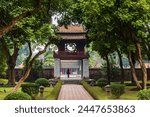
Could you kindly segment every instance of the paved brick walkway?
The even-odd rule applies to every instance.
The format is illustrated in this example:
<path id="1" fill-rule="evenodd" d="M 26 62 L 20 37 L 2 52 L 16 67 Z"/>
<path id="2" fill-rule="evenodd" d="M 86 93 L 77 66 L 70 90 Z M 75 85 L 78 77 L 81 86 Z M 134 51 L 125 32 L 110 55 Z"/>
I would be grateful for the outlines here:
<path id="1" fill-rule="evenodd" d="M 62 87 L 59 95 L 58 100 L 93 100 L 93 99 L 89 93 L 84 89 L 82 85 L 68 84 L 66 85 L 62 85 Z"/>

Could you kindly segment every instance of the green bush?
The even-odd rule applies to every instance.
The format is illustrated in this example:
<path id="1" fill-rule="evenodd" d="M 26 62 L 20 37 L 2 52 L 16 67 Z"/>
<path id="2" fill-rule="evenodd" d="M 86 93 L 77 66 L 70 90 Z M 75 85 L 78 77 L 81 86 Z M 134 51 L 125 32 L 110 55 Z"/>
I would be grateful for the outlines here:
<path id="1" fill-rule="evenodd" d="M 7 95 L 4 99 L 5 100 L 31 100 L 31 96 L 25 93 L 21 92 L 17 92 L 15 93 L 11 93 Z"/>
<path id="2" fill-rule="evenodd" d="M 109 87 L 111 87 L 111 91 L 112 95 L 116 98 L 119 98 L 125 91 L 125 85 L 121 84 L 113 84 Z"/>
<path id="3" fill-rule="evenodd" d="M 97 81 L 97 86 L 98 86 L 102 88 L 104 88 L 108 83 L 108 81 L 106 79 L 102 78 Z"/>
<path id="4" fill-rule="evenodd" d="M 83 81 L 85 80 L 81 81 L 81 83 L 83 86 L 94 99 L 98 100 L 99 99 L 98 90 L 97 90 L 91 86 L 85 81 Z"/>
<path id="5" fill-rule="evenodd" d="M 22 89 L 21 90 L 25 93 L 29 94 L 32 98 L 32 99 L 36 99 L 35 98 L 39 92 L 39 85 L 37 84 L 33 84 L 29 83 L 31 84 L 22 84 L 21 88 L 22 86 Z"/>
<path id="6" fill-rule="evenodd" d="M 49 82 L 48 79 L 44 78 L 39 78 L 34 82 L 37 84 L 41 86 L 48 87 L 49 86 Z"/>
<path id="7" fill-rule="evenodd" d="M 147 90 L 143 90 L 139 91 L 138 95 L 138 99 L 141 100 L 150 100 L 150 89 L 145 89 Z"/>
<path id="8" fill-rule="evenodd" d="M 62 81 L 60 79 L 54 87 L 51 93 L 52 98 L 55 100 L 57 100 L 57 99 L 59 95 L 60 89 L 61 91 Z"/>
<path id="9" fill-rule="evenodd" d="M 7 84 L 8 80 L 3 78 L 0 78 L 0 85 L 2 85 Z"/>

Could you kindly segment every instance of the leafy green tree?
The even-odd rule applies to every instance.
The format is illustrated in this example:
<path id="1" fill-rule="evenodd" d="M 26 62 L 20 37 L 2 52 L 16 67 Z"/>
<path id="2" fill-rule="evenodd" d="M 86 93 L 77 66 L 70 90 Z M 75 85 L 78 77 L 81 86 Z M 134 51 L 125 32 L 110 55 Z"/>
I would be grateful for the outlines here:
<path id="1" fill-rule="evenodd" d="M 31 70 L 31 74 L 29 75 L 31 75 L 35 78 L 31 80 L 33 81 L 39 77 L 39 74 L 43 74 L 43 62 L 37 58 L 34 62 Z"/>
<path id="2" fill-rule="evenodd" d="M 13 91 L 16 92 L 24 81 L 27 79 L 31 71 L 33 64 L 37 58 L 41 55 L 46 52 L 50 44 L 54 44 L 57 40 L 59 38 L 55 35 L 55 31 L 53 25 L 51 25 L 48 23 L 51 18 L 52 15 L 48 16 L 45 20 L 45 17 L 41 17 L 40 19 L 38 14 L 37 16 L 33 17 L 32 16 L 30 21 L 30 18 L 26 18 L 22 20 L 23 21 L 17 23 L 17 26 L 25 31 L 27 35 L 26 34 L 26 38 L 25 38 L 29 48 L 29 54 L 27 58 L 26 59 L 25 64 L 24 71 L 23 75 L 18 82 L 18 84 L 14 87 Z M 59 7 L 57 3 L 57 6 L 55 9 L 52 9 L 51 10 L 52 13 L 56 11 L 62 10 L 61 7 L 62 4 L 61 3 Z M 35 50 L 38 52 L 34 53 L 34 51 Z M 53 8 L 55 6 L 51 7 Z"/>
<path id="3" fill-rule="evenodd" d="M 62 11 L 69 6 L 72 2 L 72 0 L 38 0 L 6 0 L 1 0 L 0 3 L 0 14 L 4 14 L 2 15 L 0 15 L 0 34 L 0 39 L 2 39 L 2 36 L 6 33 L 13 29 L 13 28 L 16 24 L 18 22 L 25 18 L 39 14 L 41 16 L 38 18 L 45 17 L 45 20 L 49 19 L 48 20 L 50 21 L 49 17 L 50 17 L 54 14 Z"/>
<path id="4" fill-rule="evenodd" d="M 109 43 L 111 50 L 115 51 L 120 50 L 124 52 L 124 50 L 129 53 L 133 50 L 127 47 L 133 45 L 134 48 L 137 55 L 137 60 L 139 61 L 143 75 L 143 88 L 147 88 L 146 83 L 147 85 L 147 72 L 143 61 L 142 48 L 142 43 L 149 38 L 146 30 L 146 26 L 150 21 L 150 1 L 148 0 L 117 0 L 79 0 L 81 1 L 76 1 L 76 3 L 69 8 L 68 12 L 65 14 L 69 14 L 66 18 L 65 16 L 63 21 L 69 20 L 73 21 L 77 21 L 84 24 L 88 32 L 88 36 L 91 40 L 91 41 L 95 42 L 101 46 L 101 42 L 105 45 Z M 99 43 L 96 42 L 97 38 L 98 36 Z"/>
<path id="5" fill-rule="evenodd" d="M 30 54 L 29 53 L 28 45 L 26 44 L 21 47 L 23 48 L 20 48 L 17 59 L 16 64 L 16 66 L 23 65 L 24 62 L 26 57 Z"/>
<path id="6" fill-rule="evenodd" d="M 56 37 L 52 28 L 49 24 L 44 24 L 44 25 L 34 32 L 35 39 L 34 39 L 29 42 L 28 43 L 29 50 L 29 54 L 27 58 L 26 59 L 25 64 L 24 71 L 23 75 L 18 82 L 18 83 L 14 88 L 14 92 L 18 90 L 18 89 L 25 80 L 26 80 L 30 73 L 33 65 L 36 59 L 45 52 L 46 52 L 47 49 L 51 43 L 55 43 L 54 42 L 56 38 Z M 36 49 L 38 52 L 34 54 L 33 55 L 34 50 L 33 47 L 36 48 Z M 32 39 L 31 37 L 30 39 Z"/>
<path id="7" fill-rule="evenodd" d="M 102 59 L 96 51 L 93 51 L 92 46 L 92 44 L 90 44 L 90 46 L 88 48 L 88 52 L 90 56 L 89 61 L 89 67 L 94 68 L 100 68 L 101 67 L 101 63 L 104 61 Z"/>
<path id="8" fill-rule="evenodd" d="M 0 64 L 0 74 L 2 75 L 6 75 L 7 66 L 6 62 L 6 58 L 2 51 L 1 52 L 1 47 L 2 47 L 0 43 L 0 59 L 1 57 Z"/>
<path id="9" fill-rule="evenodd" d="M 31 48 L 32 45 L 40 46 L 45 45 L 44 52 L 45 52 L 46 47 L 47 48 L 50 43 L 43 39 L 48 38 L 48 35 L 51 36 L 50 41 L 52 37 L 53 39 L 52 32 L 54 35 L 54 30 L 51 29 L 54 29 L 50 26 L 51 20 L 52 15 L 56 13 L 56 12 L 60 12 L 64 10 L 64 6 L 66 5 L 61 3 L 65 2 L 63 3 L 68 3 L 70 2 L 66 0 L 60 1 L 62 0 L 52 0 L 54 1 L 47 0 L 43 1 L 39 0 L 29 0 L 28 2 L 25 0 L 19 0 L 21 1 L 15 0 L 11 0 L 6 1 L 2 0 L 1 3 L 0 10 L 1 14 L 4 14 L 1 16 L 0 37 L 0 43 L 2 43 L 3 47 L 2 49 L 4 54 L 6 55 L 8 68 L 9 74 L 9 78 L 8 83 L 11 84 L 15 84 L 15 79 L 14 70 L 19 51 L 22 46 L 27 43 L 28 44 L 30 53 L 26 63 L 28 63 L 30 60 L 32 53 L 31 55 L 31 50 L 33 51 Z M 35 58 L 42 54 L 43 52 L 39 51 L 39 54 L 35 54 L 37 55 Z"/>
<path id="10" fill-rule="evenodd" d="M 45 53 L 44 57 L 43 66 L 46 67 L 54 67 L 54 60 L 53 55 L 53 51 L 51 49 Z"/>

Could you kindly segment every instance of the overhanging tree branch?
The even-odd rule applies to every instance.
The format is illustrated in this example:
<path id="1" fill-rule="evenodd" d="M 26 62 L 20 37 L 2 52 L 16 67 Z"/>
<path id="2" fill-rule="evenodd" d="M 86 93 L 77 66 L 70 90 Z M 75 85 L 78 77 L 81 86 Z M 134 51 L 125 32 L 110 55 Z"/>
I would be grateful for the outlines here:
<path id="1" fill-rule="evenodd" d="M 39 12 L 40 10 L 40 8 L 36 8 L 31 11 L 28 11 L 21 14 L 13 19 L 10 23 L 6 24 L 6 26 L 4 26 L 4 27 L 0 29 L 0 38 L 1 40 L 2 36 L 13 28 L 13 26 L 15 26 L 17 22 L 24 18 L 29 17 Z"/>
<path id="2" fill-rule="evenodd" d="M 34 64 L 33 63 L 37 57 L 38 57 L 45 52 L 46 52 L 47 48 L 50 44 L 52 42 L 48 42 L 45 46 L 43 50 L 38 52 L 32 59 L 30 63 L 30 64 Z"/>
<path id="3" fill-rule="evenodd" d="M 48 42 L 45 46 L 43 50 L 38 52 L 29 62 L 28 66 L 26 66 L 25 71 L 23 75 L 20 80 L 19 80 L 17 85 L 14 87 L 13 92 L 16 92 L 24 81 L 26 80 L 29 75 L 32 68 L 32 66 L 36 58 L 38 57 L 46 51 L 48 46 L 49 46 L 51 42 Z"/>
<path id="4" fill-rule="evenodd" d="M 7 24 L 2 28 L 0 30 L 0 39 L 1 39 L 3 35 L 9 31 L 15 26 L 17 22 L 24 18 L 29 17 L 37 13 L 41 10 L 41 0 L 35 0 L 34 9 L 30 11 L 27 11 L 23 13 L 18 16 L 15 17 L 12 21 Z"/>
<path id="5" fill-rule="evenodd" d="M 26 60 L 26 62 L 25 60 L 26 64 L 25 62 L 26 66 L 28 66 L 28 62 L 29 62 L 32 56 L 32 53 L 31 42 L 28 41 L 27 43 L 29 48 L 29 55 Z"/>

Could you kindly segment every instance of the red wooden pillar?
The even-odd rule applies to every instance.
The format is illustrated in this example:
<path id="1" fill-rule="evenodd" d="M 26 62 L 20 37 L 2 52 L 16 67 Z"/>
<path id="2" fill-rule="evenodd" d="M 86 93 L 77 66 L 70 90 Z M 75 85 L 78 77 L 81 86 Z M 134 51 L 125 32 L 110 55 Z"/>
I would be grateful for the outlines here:
<path id="1" fill-rule="evenodd" d="M 72 75 L 72 68 L 70 68 L 70 75 Z"/>

